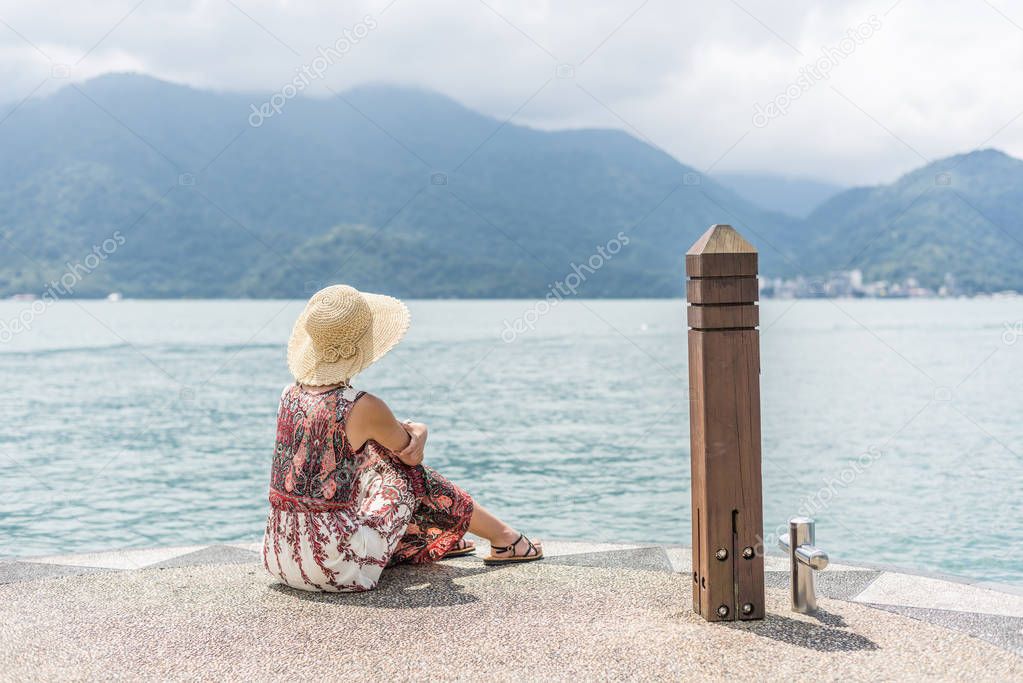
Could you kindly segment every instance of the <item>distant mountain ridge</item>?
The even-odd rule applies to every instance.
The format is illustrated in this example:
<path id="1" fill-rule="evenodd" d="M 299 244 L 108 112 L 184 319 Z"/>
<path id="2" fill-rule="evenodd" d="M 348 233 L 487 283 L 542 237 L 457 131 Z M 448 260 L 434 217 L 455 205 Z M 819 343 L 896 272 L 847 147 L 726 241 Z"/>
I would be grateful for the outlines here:
<path id="1" fill-rule="evenodd" d="M 1017 174 L 1023 162 L 994 152 L 956 164 L 949 186 L 941 186 L 895 219 L 892 230 L 881 230 L 893 212 L 937 171 L 923 169 L 887 187 L 853 189 L 834 196 L 804 221 L 762 208 L 645 143 L 617 130 L 539 131 L 486 117 L 433 92 L 388 86 L 363 86 L 326 100 L 296 97 L 254 128 L 248 118 L 269 96 L 201 91 L 142 76 L 118 74 L 71 85 L 43 99 L 24 102 L 0 126 L 0 255 L 0 295 L 41 291 L 118 232 L 124 241 L 89 268 L 76 268 L 75 296 L 98 296 L 115 290 L 131 297 L 302 297 L 326 283 L 340 281 L 405 297 L 539 297 L 623 232 L 629 243 L 586 275 L 577 294 L 594 297 L 679 296 L 683 252 L 711 223 L 730 222 L 760 248 L 762 273 L 781 277 L 843 268 L 863 242 L 863 256 L 853 263 L 869 274 L 941 279 L 946 271 L 980 289 L 1023 288 L 1023 271 L 1006 257 L 1007 250 L 984 249 L 958 260 L 950 247 L 985 231 L 949 189 L 1019 233 L 1019 190 L 986 177 L 989 172 Z M 942 207 L 956 208 L 958 218 L 946 219 L 933 213 Z"/>

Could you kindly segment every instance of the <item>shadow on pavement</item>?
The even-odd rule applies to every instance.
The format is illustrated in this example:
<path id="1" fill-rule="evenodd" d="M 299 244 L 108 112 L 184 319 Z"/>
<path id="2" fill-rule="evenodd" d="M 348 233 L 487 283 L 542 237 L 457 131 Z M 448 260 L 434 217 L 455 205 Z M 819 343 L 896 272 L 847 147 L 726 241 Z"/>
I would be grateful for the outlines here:
<path id="1" fill-rule="evenodd" d="M 821 623 L 816 624 L 776 614 L 768 614 L 763 621 L 730 622 L 726 624 L 732 628 L 749 631 L 757 635 L 819 652 L 864 651 L 876 650 L 880 647 L 873 641 L 859 634 L 844 629 L 845 621 L 841 616 L 821 610 L 811 616 Z"/>
<path id="2" fill-rule="evenodd" d="M 823 609 L 819 609 L 809 615 L 812 618 L 827 626 L 842 628 L 847 627 L 847 624 L 841 615 L 829 612 Z"/>
<path id="3" fill-rule="evenodd" d="M 465 592 L 464 587 L 456 583 L 457 579 L 488 573 L 506 568 L 502 566 L 466 566 L 449 563 L 418 565 L 401 565 L 385 569 L 376 590 L 359 593 L 319 593 L 296 590 L 281 584 L 272 584 L 270 589 L 298 599 L 314 602 L 353 605 L 370 608 L 403 609 L 424 607 L 451 606 L 470 604 L 479 601 L 475 595 Z"/>

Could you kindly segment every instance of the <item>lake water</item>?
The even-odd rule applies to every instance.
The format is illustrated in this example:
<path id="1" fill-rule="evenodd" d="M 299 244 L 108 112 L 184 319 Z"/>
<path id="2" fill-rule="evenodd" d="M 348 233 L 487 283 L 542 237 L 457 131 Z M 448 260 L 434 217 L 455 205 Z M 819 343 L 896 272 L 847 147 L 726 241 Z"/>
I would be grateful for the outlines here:
<path id="1" fill-rule="evenodd" d="M 800 510 L 818 518 L 817 541 L 837 560 L 878 562 L 1023 585 L 1023 398 L 1023 299 L 997 300 L 824 300 L 762 302 L 763 469 L 766 536 Z M 283 347 L 301 301 L 64 301 L 36 314 L 28 329 L 0 346 L 0 555 L 15 556 L 112 548 L 252 540 L 262 533 L 277 398 L 288 380 Z M 398 416 L 419 419 L 432 427 L 427 459 L 489 507 L 529 532 L 552 538 L 685 543 L 690 541 L 686 342 L 682 301 L 570 301 L 557 306 L 511 342 L 504 326 L 534 310 L 534 301 L 410 301 L 414 322 L 406 342 L 354 383 L 385 398 Z M 0 321 L 10 322 L 31 304 L 0 301 Z"/>

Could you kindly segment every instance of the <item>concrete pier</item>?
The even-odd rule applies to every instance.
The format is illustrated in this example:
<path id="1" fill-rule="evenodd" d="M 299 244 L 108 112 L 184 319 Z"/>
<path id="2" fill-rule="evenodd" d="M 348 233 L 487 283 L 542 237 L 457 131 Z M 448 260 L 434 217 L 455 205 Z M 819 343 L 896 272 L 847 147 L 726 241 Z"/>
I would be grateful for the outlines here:
<path id="1" fill-rule="evenodd" d="M 414 680 L 570 680 L 612 679 L 675 680 L 738 678 L 745 680 L 1023 679 L 1023 594 L 1006 589 L 838 563 L 818 575 L 820 613 L 809 616 L 789 612 L 786 558 L 767 557 L 766 619 L 752 622 L 706 623 L 692 611 L 690 550 L 680 547 L 547 541 L 545 561 L 517 566 L 485 567 L 477 557 L 453 559 L 432 566 L 389 568 L 376 592 L 342 595 L 309 594 L 277 586 L 261 568 L 253 544 L 158 549 L 0 561 L 0 680 L 160 679 L 219 680 Z"/>

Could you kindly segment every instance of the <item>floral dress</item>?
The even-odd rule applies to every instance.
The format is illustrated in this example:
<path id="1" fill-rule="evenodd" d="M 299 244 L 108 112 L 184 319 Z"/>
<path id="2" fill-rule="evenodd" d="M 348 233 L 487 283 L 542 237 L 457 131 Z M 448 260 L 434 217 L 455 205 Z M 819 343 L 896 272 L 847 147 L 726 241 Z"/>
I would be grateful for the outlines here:
<path id="1" fill-rule="evenodd" d="M 281 397 L 269 490 L 270 509 L 264 536 L 262 552 L 264 567 L 273 577 L 293 588 L 314 591 L 360 591 L 375 588 L 385 566 L 404 562 L 419 563 L 435 561 L 455 546 L 467 531 L 474 503 L 468 494 L 427 466 L 406 466 L 391 451 L 371 440 L 357 451 L 350 446 L 344 426 L 354 403 L 364 394 L 346 386 L 318 394 L 305 391 L 297 384 L 286 387 Z"/>

